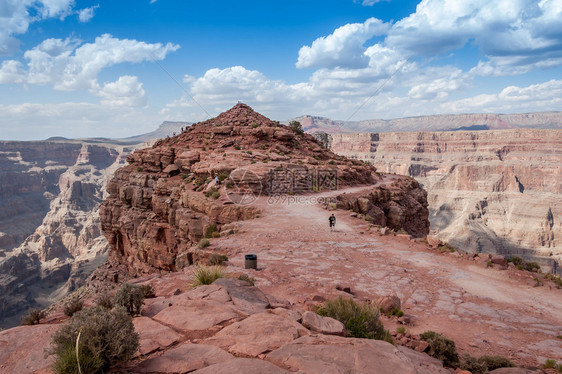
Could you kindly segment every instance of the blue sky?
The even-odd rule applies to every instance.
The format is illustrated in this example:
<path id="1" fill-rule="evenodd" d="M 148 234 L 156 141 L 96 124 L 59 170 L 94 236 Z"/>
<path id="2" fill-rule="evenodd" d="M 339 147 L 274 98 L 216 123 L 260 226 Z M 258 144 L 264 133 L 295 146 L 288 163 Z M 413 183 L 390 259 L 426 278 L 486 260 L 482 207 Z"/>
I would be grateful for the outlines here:
<path id="1" fill-rule="evenodd" d="M 496 112 L 507 113 L 562 110 L 562 0 L 383 0 L 217 1 L 207 2 L 188 0 L 85 1 L 75 0 L 0 0 L 0 139 L 20 140 L 43 139 L 51 136 L 84 137 L 100 136 L 123 137 L 150 131 L 163 121 L 198 121 L 218 114 L 241 100 L 272 119 L 283 120 L 305 114 L 354 120 L 452 113 Z M 184 92 L 164 69 L 184 88 Z"/>

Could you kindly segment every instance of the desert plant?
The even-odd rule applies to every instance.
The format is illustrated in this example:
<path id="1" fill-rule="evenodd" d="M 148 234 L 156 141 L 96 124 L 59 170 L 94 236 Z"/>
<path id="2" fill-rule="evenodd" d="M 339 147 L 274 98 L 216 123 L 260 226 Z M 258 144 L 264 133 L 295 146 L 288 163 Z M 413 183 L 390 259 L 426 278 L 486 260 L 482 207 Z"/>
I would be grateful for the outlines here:
<path id="1" fill-rule="evenodd" d="M 542 367 L 545 369 L 551 368 L 555 368 L 556 366 L 556 360 L 552 359 L 546 359 L 545 363 Z"/>
<path id="2" fill-rule="evenodd" d="M 371 304 L 365 303 L 357 303 L 351 298 L 344 298 L 340 296 L 336 299 L 326 301 L 325 304 L 317 309 L 318 314 L 336 319 L 343 323 L 351 336 L 358 338 L 364 338 L 382 340 L 393 343 L 391 335 L 384 327 L 379 319 L 379 310 Z"/>
<path id="3" fill-rule="evenodd" d="M 207 261 L 207 265 L 211 266 L 222 265 L 223 265 L 224 262 L 228 261 L 228 257 L 226 255 L 222 255 L 214 253 L 210 255 Z"/>
<path id="4" fill-rule="evenodd" d="M 140 286 L 132 284 L 124 283 L 118 290 L 113 298 L 113 302 L 114 306 L 121 306 L 125 308 L 129 314 L 140 314 L 140 310 L 144 302 L 144 290 Z"/>
<path id="5" fill-rule="evenodd" d="M 211 245 L 208 239 L 204 238 L 202 239 L 201 239 L 197 245 L 198 248 L 201 249 L 205 248 Z"/>
<path id="6" fill-rule="evenodd" d="M 399 334 L 405 334 L 406 332 L 406 328 L 403 326 L 399 326 L 396 328 L 396 332 Z"/>
<path id="7" fill-rule="evenodd" d="M 482 362 L 486 367 L 488 371 L 490 371 L 501 368 L 506 367 L 515 367 L 515 365 L 508 358 L 501 356 L 497 356 L 485 355 L 478 358 L 478 361 Z"/>
<path id="8" fill-rule="evenodd" d="M 291 121 L 289 124 L 289 128 L 295 133 L 299 135 L 305 134 L 304 133 L 301 123 L 298 121 Z"/>
<path id="9" fill-rule="evenodd" d="M 154 289 L 151 284 L 147 284 L 145 285 L 141 285 L 139 286 L 142 292 L 145 299 L 150 298 L 152 298 L 156 297 Z"/>
<path id="10" fill-rule="evenodd" d="M 211 284 L 216 280 L 225 276 L 225 272 L 224 267 L 220 266 L 200 266 L 194 271 L 193 278 L 191 284 L 192 287 L 196 287 L 202 285 L 207 285 Z"/>
<path id="11" fill-rule="evenodd" d="M 119 307 L 110 311 L 98 305 L 78 312 L 74 315 L 53 335 L 52 342 L 57 358 L 53 366 L 54 371 L 60 374 L 81 373 L 85 374 L 103 372 L 111 366 L 130 359 L 138 349 L 139 341 L 138 334 L 134 331 L 134 327 L 131 319 L 124 308 Z"/>
<path id="12" fill-rule="evenodd" d="M 77 312 L 83 309 L 83 301 L 76 297 L 74 297 L 68 301 L 65 305 L 63 311 L 65 315 L 70 317 L 76 313 Z"/>
<path id="13" fill-rule="evenodd" d="M 485 364 L 475 357 L 468 355 L 464 355 L 463 357 L 463 361 L 460 365 L 460 369 L 468 371 L 473 374 L 485 374 L 489 371 L 488 370 Z"/>
<path id="14" fill-rule="evenodd" d="M 111 296 L 107 293 L 104 293 L 97 297 L 95 304 L 106 309 L 112 309 L 113 307 L 113 301 Z"/>
<path id="15" fill-rule="evenodd" d="M 206 228 L 204 236 L 206 238 L 211 238 L 213 233 L 218 231 L 216 223 L 212 223 Z"/>
<path id="16" fill-rule="evenodd" d="M 143 171 L 143 167 L 139 167 L 141 166 L 137 167 L 137 172 L 142 172 Z"/>
<path id="17" fill-rule="evenodd" d="M 220 173 L 218 176 L 220 182 L 222 182 L 228 178 L 229 177 L 229 173 L 223 172 L 225 173 Z"/>
<path id="18" fill-rule="evenodd" d="M 205 192 L 205 196 L 207 197 L 211 197 L 214 194 L 218 192 L 218 189 L 215 187 L 211 187 L 210 189 Z M 219 195 L 220 197 L 220 194 Z"/>
<path id="19" fill-rule="evenodd" d="M 218 238 L 222 235 L 217 231 L 216 231 L 212 233 L 211 236 L 213 238 Z"/>
<path id="20" fill-rule="evenodd" d="M 39 324 L 40 320 L 46 317 L 46 312 L 40 309 L 30 309 L 24 317 L 22 318 L 21 325 L 32 325 Z"/>
<path id="21" fill-rule="evenodd" d="M 429 353 L 432 356 L 444 362 L 445 367 L 446 366 L 455 368 L 459 366 L 459 358 L 454 341 L 446 338 L 441 334 L 432 331 L 428 331 L 421 334 L 420 337 L 423 340 L 428 342 L 431 349 Z"/>
<path id="22" fill-rule="evenodd" d="M 255 278 L 251 277 L 246 274 L 242 274 L 237 278 L 240 280 L 245 281 L 249 283 L 253 286 L 255 285 Z"/>

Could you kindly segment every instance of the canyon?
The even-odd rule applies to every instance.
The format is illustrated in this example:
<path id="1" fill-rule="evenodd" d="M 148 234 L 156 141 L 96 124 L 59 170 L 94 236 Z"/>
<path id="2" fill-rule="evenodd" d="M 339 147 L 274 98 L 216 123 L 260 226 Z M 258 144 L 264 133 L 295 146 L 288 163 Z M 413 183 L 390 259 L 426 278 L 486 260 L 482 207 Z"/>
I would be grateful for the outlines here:
<path id="1" fill-rule="evenodd" d="M 508 256 L 517 256 L 540 263 L 545 271 L 554 271 L 556 264 L 562 263 L 562 250 L 560 246 L 562 231 L 562 130 L 536 129 L 513 129 L 509 130 L 436 132 L 414 132 L 335 134 L 321 136 L 335 153 L 370 162 L 381 172 L 409 175 L 417 180 L 427 190 L 432 234 L 464 251 L 479 253 L 497 253 Z"/>

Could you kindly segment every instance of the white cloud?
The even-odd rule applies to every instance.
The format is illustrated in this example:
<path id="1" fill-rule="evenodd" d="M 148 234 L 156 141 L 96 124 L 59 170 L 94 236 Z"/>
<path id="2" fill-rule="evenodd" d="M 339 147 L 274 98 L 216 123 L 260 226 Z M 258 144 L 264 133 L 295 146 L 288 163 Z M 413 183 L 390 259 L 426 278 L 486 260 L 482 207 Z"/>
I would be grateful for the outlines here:
<path id="1" fill-rule="evenodd" d="M 28 62 L 25 70 L 14 60 L 5 61 L 0 70 L 0 82 L 9 83 L 23 82 L 30 84 L 52 84 L 55 89 L 69 91 L 86 89 L 95 91 L 99 89 L 97 77 L 101 70 L 119 63 L 136 63 L 153 59 L 162 61 L 169 52 L 177 50 L 180 46 L 169 43 L 165 45 L 160 43 L 150 44 L 141 41 L 115 38 L 108 34 L 104 34 L 91 43 L 80 44 L 78 40 L 68 38 L 64 40 L 60 39 L 47 39 L 32 49 L 25 52 L 24 57 Z"/>
<path id="2" fill-rule="evenodd" d="M 515 112 L 560 110 L 562 103 L 562 80 L 551 80 L 544 83 L 536 84 L 525 87 L 510 86 L 505 88 L 500 92 L 496 94 L 483 94 L 443 104 L 441 109 L 449 112 L 457 113 L 468 112 L 502 112 L 506 113 Z"/>
<path id="3" fill-rule="evenodd" d="M 111 106 L 142 107 L 147 105 L 147 100 L 145 91 L 143 88 L 141 83 L 136 76 L 121 76 L 117 81 L 113 82 L 105 83 L 103 87 L 95 94 L 101 97 L 100 104 Z"/>
<path id="4" fill-rule="evenodd" d="M 26 33 L 30 23 L 49 18 L 58 18 L 63 19 L 70 14 L 74 5 L 74 0 L 0 0 L 0 55 L 9 55 L 16 51 L 19 47 L 19 40 L 13 35 L 20 35 Z"/>
<path id="5" fill-rule="evenodd" d="M 80 102 L 66 102 L 55 104 L 26 103 L 15 105 L 0 105 L 0 124 L 10 124 L 8 125 L 0 125 L 0 130 L 3 139 L 37 140 L 55 136 L 63 136 L 71 138 L 104 136 L 114 138 L 125 137 L 151 131 L 162 122 L 161 116 L 150 112 L 146 109 L 99 104 Z"/>
<path id="6" fill-rule="evenodd" d="M 366 48 L 364 45 L 366 41 L 376 36 L 385 34 L 389 29 L 390 25 L 375 18 L 371 18 L 362 23 L 347 24 L 337 29 L 330 35 L 316 39 L 311 46 L 304 46 L 300 49 L 297 63 L 296 64 L 297 68 L 326 67 L 330 68 L 337 67 L 351 67 L 355 68 L 367 66 L 369 59 L 365 54 Z"/>
<path id="7" fill-rule="evenodd" d="M 375 4 L 376 3 L 383 1 L 391 1 L 389 0 L 363 0 L 362 3 L 363 6 L 371 6 Z M 357 0 L 354 2 L 358 2 Z"/>
<path id="8" fill-rule="evenodd" d="M 95 9 L 99 8 L 99 4 L 91 7 L 82 9 L 78 11 L 78 13 L 79 21 L 83 23 L 90 21 L 94 16 L 95 14 Z"/>

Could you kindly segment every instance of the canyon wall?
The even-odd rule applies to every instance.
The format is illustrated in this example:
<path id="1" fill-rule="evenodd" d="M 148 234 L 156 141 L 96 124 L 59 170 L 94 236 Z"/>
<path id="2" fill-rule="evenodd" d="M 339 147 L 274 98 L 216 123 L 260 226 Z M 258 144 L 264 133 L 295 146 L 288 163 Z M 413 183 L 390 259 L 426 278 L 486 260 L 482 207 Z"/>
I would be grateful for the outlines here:
<path id="1" fill-rule="evenodd" d="M 349 121 L 333 120 L 328 118 L 308 115 L 299 117 L 294 120 L 300 121 L 305 131 L 312 133 L 317 131 L 329 133 L 385 132 L 439 131 L 460 130 L 487 130 L 523 128 L 562 129 L 562 112 L 537 112 L 535 113 L 501 114 L 486 113 L 433 115 L 402 118 L 386 120 L 378 119 L 355 121 Z"/>
<path id="2" fill-rule="evenodd" d="M 116 169 L 124 163 L 124 159 L 131 149 L 109 144 L 93 144 L 89 142 L 69 141 L 38 141 L 34 142 L 0 142 L 0 234 L 0 327 L 10 326 L 19 323 L 19 316 L 31 307 L 45 306 L 82 284 L 84 279 L 107 258 L 108 245 L 100 230 L 98 207 L 105 196 L 105 185 Z"/>
<path id="3" fill-rule="evenodd" d="M 348 157 L 369 161 L 381 172 L 409 175 L 419 181 L 428 192 L 431 232 L 461 249 L 472 252 L 486 252 L 520 256 L 540 263 L 547 270 L 551 270 L 555 261 L 562 264 L 562 249 L 560 239 L 562 232 L 562 130 L 515 129 L 513 130 L 437 132 L 373 133 L 323 135 L 324 139 L 334 152 Z"/>

